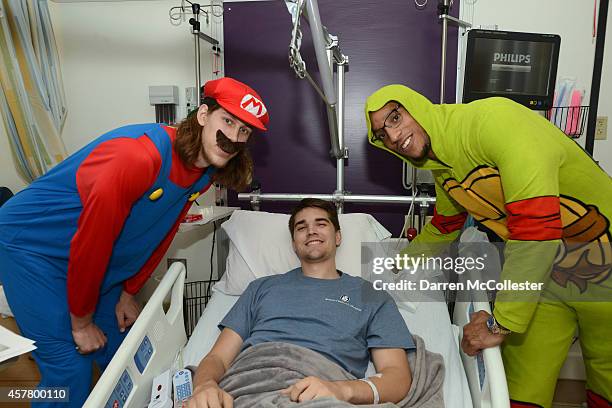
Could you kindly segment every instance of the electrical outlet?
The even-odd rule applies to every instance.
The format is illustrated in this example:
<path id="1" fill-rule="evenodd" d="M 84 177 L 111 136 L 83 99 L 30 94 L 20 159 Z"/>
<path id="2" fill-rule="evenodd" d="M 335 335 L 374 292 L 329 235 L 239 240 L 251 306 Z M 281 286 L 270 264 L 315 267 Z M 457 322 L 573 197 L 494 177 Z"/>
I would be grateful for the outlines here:
<path id="1" fill-rule="evenodd" d="M 188 271 L 187 264 L 187 260 L 184 258 L 167 258 L 167 268 L 169 269 L 171 265 L 175 262 L 182 262 L 185 267 L 185 277 L 187 278 Z"/>
<path id="2" fill-rule="evenodd" d="M 199 97 L 198 92 L 196 87 L 186 87 L 185 89 L 186 103 L 187 106 L 193 108 L 197 108 L 199 105 Z"/>
<path id="3" fill-rule="evenodd" d="M 598 140 L 606 140 L 607 138 L 607 131 L 608 117 L 606 116 L 598 116 L 596 120 L 595 139 Z"/>

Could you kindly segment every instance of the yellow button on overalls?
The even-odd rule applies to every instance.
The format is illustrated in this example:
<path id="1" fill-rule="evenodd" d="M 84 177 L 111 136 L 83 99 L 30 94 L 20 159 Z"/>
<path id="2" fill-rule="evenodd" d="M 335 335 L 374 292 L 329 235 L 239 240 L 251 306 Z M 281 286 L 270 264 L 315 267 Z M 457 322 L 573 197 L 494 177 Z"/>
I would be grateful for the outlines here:
<path id="1" fill-rule="evenodd" d="M 149 195 L 149 199 L 152 201 L 155 201 L 160 198 L 163 194 L 163 190 L 164 189 L 160 188 L 156 190 Z"/>

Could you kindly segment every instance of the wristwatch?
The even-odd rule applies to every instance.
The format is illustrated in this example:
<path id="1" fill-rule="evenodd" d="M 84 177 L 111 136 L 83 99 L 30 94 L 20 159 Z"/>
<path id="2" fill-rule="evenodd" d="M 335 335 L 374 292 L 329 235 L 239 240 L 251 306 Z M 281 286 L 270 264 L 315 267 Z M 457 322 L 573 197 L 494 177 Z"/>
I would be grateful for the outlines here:
<path id="1" fill-rule="evenodd" d="M 488 318 L 487 322 L 487 326 L 489 331 L 493 334 L 498 334 L 507 335 L 513 332 L 500 324 L 499 324 L 493 315 L 492 315 Z"/>

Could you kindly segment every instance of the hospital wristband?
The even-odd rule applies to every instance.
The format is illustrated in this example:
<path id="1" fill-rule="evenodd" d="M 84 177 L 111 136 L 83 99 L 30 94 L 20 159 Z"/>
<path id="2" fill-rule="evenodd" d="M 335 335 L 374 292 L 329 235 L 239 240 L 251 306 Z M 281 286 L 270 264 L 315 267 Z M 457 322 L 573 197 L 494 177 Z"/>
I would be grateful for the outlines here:
<path id="1" fill-rule="evenodd" d="M 376 386 L 373 382 L 368 379 L 358 379 L 368 384 L 370 387 L 373 393 L 374 398 L 373 400 L 373 404 L 378 404 L 380 400 L 379 392 L 378 391 Z"/>

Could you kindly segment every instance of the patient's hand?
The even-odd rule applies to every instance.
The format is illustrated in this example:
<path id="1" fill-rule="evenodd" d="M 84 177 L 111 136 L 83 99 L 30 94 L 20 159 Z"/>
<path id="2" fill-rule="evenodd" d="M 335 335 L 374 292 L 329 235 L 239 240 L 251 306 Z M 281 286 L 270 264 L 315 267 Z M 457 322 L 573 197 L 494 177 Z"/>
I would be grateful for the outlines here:
<path id="1" fill-rule="evenodd" d="M 208 381 L 198 386 L 193 390 L 192 398 L 188 401 L 187 408 L 233 408 L 233 397 L 222 389 L 213 381 Z"/>
<path id="2" fill-rule="evenodd" d="M 342 385 L 342 382 L 332 382 L 322 380 L 316 377 L 310 376 L 301 380 L 280 392 L 288 396 L 293 402 L 301 402 L 324 397 L 333 397 L 339 400 L 346 401 L 350 400 L 347 394 L 348 390 Z"/>

